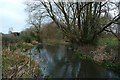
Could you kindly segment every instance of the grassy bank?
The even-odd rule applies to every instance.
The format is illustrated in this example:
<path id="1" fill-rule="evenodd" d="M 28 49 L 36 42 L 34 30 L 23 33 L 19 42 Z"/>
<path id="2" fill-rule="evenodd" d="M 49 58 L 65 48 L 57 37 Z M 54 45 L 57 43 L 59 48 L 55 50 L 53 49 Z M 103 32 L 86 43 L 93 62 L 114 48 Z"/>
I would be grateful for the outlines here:
<path id="1" fill-rule="evenodd" d="M 12 51 L 16 51 L 14 50 L 19 49 L 24 52 L 25 51 L 29 50 L 30 49 L 35 46 L 36 45 L 34 45 L 31 43 L 19 42 L 15 44 L 13 45 L 14 44 L 9 44 L 11 45 L 7 47 Z"/>
<path id="2" fill-rule="evenodd" d="M 14 52 L 7 49 L 3 49 L 3 55 L 2 53 L 3 63 L 2 61 L 3 65 L 3 69 L 2 73 L 3 71 L 2 75 L 3 73 L 3 78 L 31 78 L 37 76 L 38 72 L 38 63 L 34 61 L 33 61 L 28 57 L 24 55 L 22 55 L 22 53 L 20 49 L 15 50 Z"/>
<path id="3" fill-rule="evenodd" d="M 77 57 L 81 60 L 88 60 L 93 61 L 102 66 L 106 68 L 114 71 L 118 73 L 120 73 L 120 64 L 117 63 L 113 61 L 116 56 L 117 52 L 118 54 L 117 49 L 118 51 L 117 47 L 118 49 L 118 40 L 114 37 L 111 37 L 107 38 L 101 38 L 99 39 L 97 44 L 99 45 L 95 46 L 85 46 L 87 45 L 83 46 L 82 46 L 75 52 Z"/>
<path id="4" fill-rule="evenodd" d="M 93 61 L 99 65 L 100 65 L 107 69 L 111 70 L 120 74 L 120 64 L 116 64 L 112 62 L 112 61 L 108 59 L 109 60 L 104 60 L 98 61 L 93 58 L 94 57 L 80 52 L 79 50 L 77 53 L 76 51 L 75 57 L 81 60 L 84 60 Z"/>
<path id="5" fill-rule="evenodd" d="M 28 58 L 25 54 L 24 56 L 23 53 L 32 48 L 34 45 L 30 43 L 17 43 L 15 44 L 11 44 L 7 47 L 2 49 L 3 51 L 2 55 L 3 63 L 2 61 L 3 67 L 3 71 L 2 71 L 3 73 L 2 74 L 3 78 L 32 78 L 36 76 L 38 76 L 39 71 L 38 66 L 38 62 L 31 60 L 29 56 Z"/>
<path id="6" fill-rule="evenodd" d="M 34 37 L 26 33 L 20 33 L 22 34 L 18 36 L 14 36 L 11 32 L 10 34 L 3 34 L 2 37 L 2 51 L 3 49 L 2 58 L 3 59 L 2 62 L 3 66 L 2 77 L 5 78 L 32 78 L 38 75 L 39 71 L 38 66 L 38 62 L 31 60 L 31 58 L 23 54 L 32 48 L 39 43 L 34 39 Z"/>
<path id="7" fill-rule="evenodd" d="M 86 46 L 88 45 L 82 46 L 78 49 L 80 50 L 75 51 L 75 57 L 76 57 L 82 60 L 90 60 L 94 61 L 100 65 L 106 68 L 114 71 L 120 73 L 120 64 L 117 64 L 112 61 L 115 56 L 116 53 L 117 55 L 117 51 L 115 50 L 119 50 L 117 48 L 119 40 L 118 42 L 118 39 L 112 36 L 110 37 L 105 37 L 99 38 L 98 43 L 97 41 L 97 46 Z M 56 45 L 63 44 L 61 45 L 65 45 L 68 44 L 66 45 L 70 44 L 65 42 L 66 41 L 60 40 L 46 40 L 45 43 Z"/>
<path id="8" fill-rule="evenodd" d="M 118 54 L 118 48 L 117 47 L 119 46 L 119 42 L 117 38 L 112 36 L 111 37 L 104 37 L 104 38 L 100 38 L 98 42 L 98 45 L 107 45 L 108 47 L 106 48 L 106 52 L 109 52 L 110 53 L 110 49 L 114 50 L 114 53 L 113 54 Z M 114 62 L 112 59 L 104 60 L 101 63 L 102 66 L 104 66 L 105 68 L 110 69 L 116 72 L 120 73 L 120 64 L 116 64 L 116 62 Z M 115 55 L 112 55 L 112 57 Z M 107 48 L 110 48 L 110 49 Z M 108 50 L 107 49 L 108 49 Z M 112 53 L 112 52 L 111 52 Z M 118 62 L 117 62 L 118 63 Z"/>

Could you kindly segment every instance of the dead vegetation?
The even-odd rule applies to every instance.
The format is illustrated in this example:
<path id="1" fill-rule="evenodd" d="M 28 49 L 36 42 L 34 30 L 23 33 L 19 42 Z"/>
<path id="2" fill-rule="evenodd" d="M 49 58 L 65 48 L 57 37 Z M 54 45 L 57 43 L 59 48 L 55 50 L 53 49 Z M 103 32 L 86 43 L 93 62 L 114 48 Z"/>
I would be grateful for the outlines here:
<path id="1" fill-rule="evenodd" d="M 3 59 L 3 72 L 2 70 L 3 74 L 2 72 L 3 78 L 32 78 L 36 76 L 37 76 L 38 72 L 38 63 L 34 61 L 33 61 L 28 57 L 22 54 L 20 53 L 22 53 L 20 49 L 19 51 L 19 49 L 13 52 L 8 49 L 3 49 L 3 55 L 2 53 Z"/>

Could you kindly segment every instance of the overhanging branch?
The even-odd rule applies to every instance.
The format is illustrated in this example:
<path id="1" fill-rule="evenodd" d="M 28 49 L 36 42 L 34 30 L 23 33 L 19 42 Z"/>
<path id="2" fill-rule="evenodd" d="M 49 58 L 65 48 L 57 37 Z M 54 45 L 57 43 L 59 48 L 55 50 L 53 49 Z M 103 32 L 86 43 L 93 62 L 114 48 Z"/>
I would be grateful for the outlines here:
<path id="1" fill-rule="evenodd" d="M 104 30 L 111 33 L 120 41 L 120 38 L 111 30 Z"/>
<path id="2" fill-rule="evenodd" d="M 108 27 L 112 24 L 120 19 L 120 15 L 119 14 L 117 18 L 113 20 L 101 29 L 97 34 L 98 35 L 101 33 Z"/>

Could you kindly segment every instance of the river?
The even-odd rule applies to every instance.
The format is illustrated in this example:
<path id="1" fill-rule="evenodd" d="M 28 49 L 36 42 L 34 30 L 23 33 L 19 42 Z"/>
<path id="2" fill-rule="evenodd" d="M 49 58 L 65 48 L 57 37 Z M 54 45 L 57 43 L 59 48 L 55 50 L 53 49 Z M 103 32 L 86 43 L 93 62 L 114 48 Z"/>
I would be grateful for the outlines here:
<path id="1" fill-rule="evenodd" d="M 52 78 L 105 78 L 120 79 L 120 78 L 119 74 L 116 73 L 110 70 L 104 68 L 94 62 L 85 60 L 84 61 L 82 60 L 77 59 L 74 55 L 73 51 L 67 47 L 62 45 L 47 45 L 43 44 L 45 45 L 39 45 L 36 47 L 35 47 L 30 50 L 32 54 L 31 53 L 31 58 L 34 60 L 36 60 L 40 62 L 39 65 L 40 73 L 39 78 L 51 77 Z"/>

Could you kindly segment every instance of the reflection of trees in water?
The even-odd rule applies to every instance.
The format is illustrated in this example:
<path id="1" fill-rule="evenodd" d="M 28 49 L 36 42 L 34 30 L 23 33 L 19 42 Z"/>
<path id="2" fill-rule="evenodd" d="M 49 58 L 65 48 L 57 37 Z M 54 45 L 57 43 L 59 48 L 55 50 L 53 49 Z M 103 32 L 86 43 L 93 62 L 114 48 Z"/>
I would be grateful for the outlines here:
<path id="1" fill-rule="evenodd" d="M 75 60 L 74 56 L 71 55 L 73 55 L 72 52 L 73 51 L 67 50 L 65 47 L 63 50 L 65 51 L 63 51 L 65 55 L 60 59 L 62 60 L 58 60 L 57 59 L 57 56 L 61 56 L 56 54 L 56 57 L 54 58 L 55 60 L 56 61 L 56 60 L 59 62 L 56 62 L 56 66 L 55 66 L 54 70 L 55 69 L 52 73 L 54 73 L 52 75 L 56 77 L 63 77 L 67 78 L 72 77 L 78 77 L 79 72 L 80 68 L 80 63 L 79 62 Z M 61 50 L 61 49 L 63 48 L 59 49 Z M 59 52 L 58 54 L 60 54 Z"/>
<path id="2" fill-rule="evenodd" d="M 98 77 L 99 76 L 100 78 L 100 70 L 104 71 L 99 67 L 98 69 L 98 66 L 97 66 L 91 62 L 85 61 L 81 61 L 81 67 L 79 75 L 79 77 L 83 78 L 87 77 L 86 78 L 92 77 L 90 78 L 94 77 Z M 103 71 L 102 73 L 104 73 Z M 86 66 L 86 64 L 87 64 L 87 65 Z"/>
<path id="3" fill-rule="evenodd" d="M 59 46 L 55 46 L 51 45 L 53 46 L 49 45 L 46 45 L 45 47 L 50 54 L 52 55 L 56 54 L 58 49 L 59 49 Z"/>
<path id="4" fill-rule="evenodd" d="M 41 45 L 37 46 L 38 50 L 38 51 L 40 51 L 40 54 L 36 54 L 38 55 L 36 56 L 40 55 L 39 56 L 40 63 L 39 68 L 42 69 L 42 74 L 43 72 L 44 76 L 50 76 L 54 78 L 59 78 L 57 77 L 64 78 L 75 78 L 82 77 L 80 78 L 89 77 L 87 78 L 92 77 L 104 77 L 108 75 L 108 72 L 103 69 L 102 70 L 99 66 L 92 62 L 87 61 L 85 62 L 86 61 L 81 61 L 76 58 L 77 56 L 74 55 L 74 51 L 70 50 L 72 49 L 67 49 L 67 47 L 63 46 L 56 46 L 58 47 L 54 46 Z M 54 50 L 54 51 L 51 50 L 55 49 Z"/>
<path id="5" fill-rule="evenodd" d="M 53 74 L 51 75 L 57 77 L 70 78 L 75 77 L 73 78 L 78 77 L 78 75 L 80 67 L 79 63 L 63 62 L 61 61 L 58 63 L 57 63 L 55 67 L 53 73 L 52 71 Z"/>
<path id="6" fill-rule="evenodd" d="M 43 49 L 43 44 L 40 44 L 36 46 L 36 50 L 40 53 L 40 49 Z"/>

